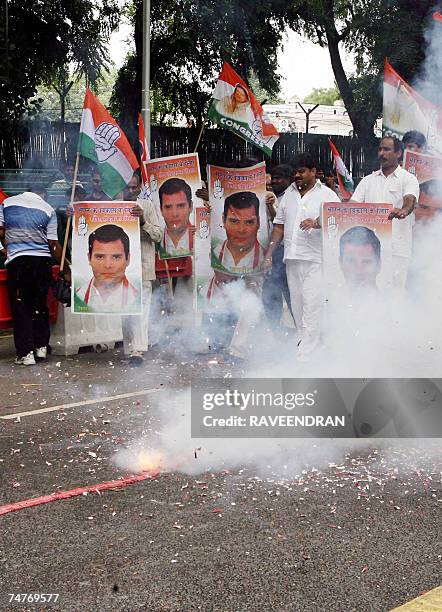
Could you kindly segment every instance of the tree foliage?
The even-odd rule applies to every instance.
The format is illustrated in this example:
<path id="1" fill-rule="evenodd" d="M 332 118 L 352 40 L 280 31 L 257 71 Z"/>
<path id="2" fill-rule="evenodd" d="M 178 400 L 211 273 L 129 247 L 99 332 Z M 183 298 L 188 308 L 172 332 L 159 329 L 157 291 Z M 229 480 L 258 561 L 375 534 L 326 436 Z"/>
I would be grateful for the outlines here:
<path id="1" fill-rule="evenodd" d="M 107 43 L 110 33 L 116 26 L 119 12 L 117 0 L 28 0 L 24 2 L 17 0 L 8 0 L 8 41 L 7 48 L 2 54 L 2 63 L 0 67 L 0 120 L 4 128 L 19 120 L 27 106 L 28 100 L 36 94 L 37 86 L 41 83 L 49 84 L 55 80 L 60 81 L 60 71 L 71 65 L 76 73 L 83 76 L 91 83 L 96 81 L 107 58 Z"/>
<path id="2" fill-rule="evenodd" d="M 168 106 L 178 112 L 201 123 L 206 113 L 209 100 L 223 61 L 229 61 L 244 79 L 253 71 L 262 87 L 271 95 L 277 93 L 279 86 L 279 78 L 277 74 L 277 50 L 282 26 L 270 18 L 270 11 L 265 3 L 256 3 L 251 0 L 183 0 L 176 2 L 169 0 L 157 0 L 152 4 L 151 23 L 151 85 L 157 109 Z M 120 72 L 111 103 L 113 111 L 127 129 L 134 126 L 141 104 L 142 40 L 142 0 L 133 0 L 127 9 L 134 28 L 136 54 L 129 57 Z"/>
<path id="3" fill-rule="evenodd" d="M 340 93 L 336 87 L 329 88 L 315 88 L 304 98 L 304 102 L 316 104 L 331 105 L 337 100 L 340 99 Z"/>
<path id="4" fill-rule="evenodd" d="M 409 81 L 417 73 L 425 55 L 424 32 L 433 0 L 360 0 L 294 0 L 287 2 L 283 0 L 274 0 L 273 7 L 278 9 L 278 16 L 296 31 L 305 35 L 311 40 L 328 49 L 336 83 L 357 135 L 373 139 L 373 124 L 382 111 L 382 74 L 384 58 L 388 57 L 399 72 Z M 341 54 L 342 48 L 354 54 L 356 59 L 356 74 L 348 75 L 344 70 Z"/>

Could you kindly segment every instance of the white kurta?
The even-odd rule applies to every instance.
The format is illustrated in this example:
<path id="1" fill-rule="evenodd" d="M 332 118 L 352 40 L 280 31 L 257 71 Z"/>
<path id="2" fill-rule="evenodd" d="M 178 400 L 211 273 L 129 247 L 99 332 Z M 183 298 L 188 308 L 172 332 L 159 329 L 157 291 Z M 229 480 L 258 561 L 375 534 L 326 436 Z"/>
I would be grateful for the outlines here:
<path id="1" fill-rule="evenodd" d="M 414 196 L 418 201 L 420 192 L 417 178 L 399 165 L 392 174 L 386 176 L 379 170 L 363 178 L 357 187 L 351 199 L 353 201 L 371 203 L 390 203 L 396 208 L 402 208 L 404 196 L 409 195 Z M 412 230 L 414 222 L 414 212 L 403 219 L 392 219 L 392 234 L 393 276 L 393 285 L 402 290 L 405 286 L 412 249 Z"/>

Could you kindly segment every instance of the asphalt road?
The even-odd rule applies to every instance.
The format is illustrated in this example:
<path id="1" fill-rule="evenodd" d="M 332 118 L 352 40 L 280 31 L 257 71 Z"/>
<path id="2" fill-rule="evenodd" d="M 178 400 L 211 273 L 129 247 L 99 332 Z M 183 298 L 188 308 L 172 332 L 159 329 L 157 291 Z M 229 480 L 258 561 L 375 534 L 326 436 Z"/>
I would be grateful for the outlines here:
<path id="1" fill-rule="evenodd" d="M 283 478 L 270 470 L 265 477 L 251 467 L 211 471 L 200 474 L 161 473 L 156 480 L 148 480 L 120 489 L 71 498 L 0 516 L 0 610 L 58 610 L 237 611 L 368 612 L 387 611 L 442 583 L 441 514 L 442 510 L 441 455 L 438 445 L 417 446 L 406 441 L 393 447 L 343 451 L 340 457 L 311 453 L 302 469 Z M 29 369 L 11 365 L 10 338 L 0 341 L 0 416 L 95 399 L 94 403 L 8 420 L 0 420 L 0 505 L 54 492 L 111 480 L 124 474 L 111 462 L 116 452 L 141 436 L 148 436 L 157 426 L 157 408 L 164 399 L 188 387 L 191 376 L 229 376 L 233 367 L 227 360 L 191 355 L 176 357 L 172 349 L 153 350 L 143 368 L 130 370 L 119 349 L 101 354 L 87 353 L 70 358 L 51 357 L 47 363 Z M 52 606 L 9 603 L 11 593 L 59 593 L 58 602 Z M 152 388 L 152 393 L 108 401 L 104 399 Z M 294 449 L 303 460 L 302 444 Z"/>

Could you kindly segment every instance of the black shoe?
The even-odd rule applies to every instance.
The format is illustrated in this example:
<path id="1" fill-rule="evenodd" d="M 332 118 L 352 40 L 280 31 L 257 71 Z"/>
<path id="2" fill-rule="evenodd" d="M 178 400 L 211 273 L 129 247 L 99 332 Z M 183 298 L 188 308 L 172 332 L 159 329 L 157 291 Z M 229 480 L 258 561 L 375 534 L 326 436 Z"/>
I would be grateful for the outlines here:
<path id="1" fill-rule="evenodd" d="M 129 363 L 130 367 L 140 367 L 144 361 L 141 353 L 135 353 L 129 356 Z"/>

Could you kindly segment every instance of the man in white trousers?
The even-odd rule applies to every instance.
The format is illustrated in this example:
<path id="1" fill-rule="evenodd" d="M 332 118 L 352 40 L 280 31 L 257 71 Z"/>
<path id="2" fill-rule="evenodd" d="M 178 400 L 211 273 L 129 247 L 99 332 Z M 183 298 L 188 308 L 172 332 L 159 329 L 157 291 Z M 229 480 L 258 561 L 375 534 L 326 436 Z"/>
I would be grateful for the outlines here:
<path id="1" fill-rule="evenodd" d="M 308 152 L 297 156 L 294 161 L 294 172 L 295 182 L 288 187 L 279 205 L 273 224 L 273 229 L 269 248 L 264 259 L 264 270 L 271 270 L 273 253 L 282 239 L 284 243 L 284 260 L 286 267 L 292 310 L 299 336 L 297 357 L 301 361 L 307 361 L 320 342 L 322 315 L 324 303 L 322 269 L 322 241 L 320 221 L 321 205 L 325 202 L 340 202 L 339 198 L 334 191 L 324 185 L 316 177 L 316 162 Z"/>
<path id="2" fill-rule="evenodd" d="M 371 203 L 390 203 L 394 207 L 389 217 L 392 221 L 392 251 L 393 273 L 393 287 L 401 292 L 405 288 L 412 251 L 412 232 L 414 221 L 414 208 L 419 198 L 419 183 L 415 176 L 401 167 L 399 163 L 402 157 L 404 147 L 403 143 L 394 137 L 385 137 L 380 141 L 378 151 L 378 159 L 380 163 L 380 169 L 363 178 L 360 182 L 352 196 L 351 201 Z"/>
<path id="3" fill-rule="evenodd" d="M 152 281 L 156 279 L 155 270 L 155 243 L 160 241 L 162 237 L 162 232 L 154 205 L 150 200 L 137 198 L 135 206 L 131 209 L 131 214 L 139 218 L 140 224 L 141 257 L 142 263 L 142 299 L 143 311 L 141 315 L 122 316 L 123 346 L 125 355 L 129 355 L 129 362 L 132 367 L 139 367 L 143 362 L 143 353 L 148 352 L 148 332 L 149 316 L 152 292 Z M 136 198 L 137 194 L 135 192 L 132 197 Z"/>

